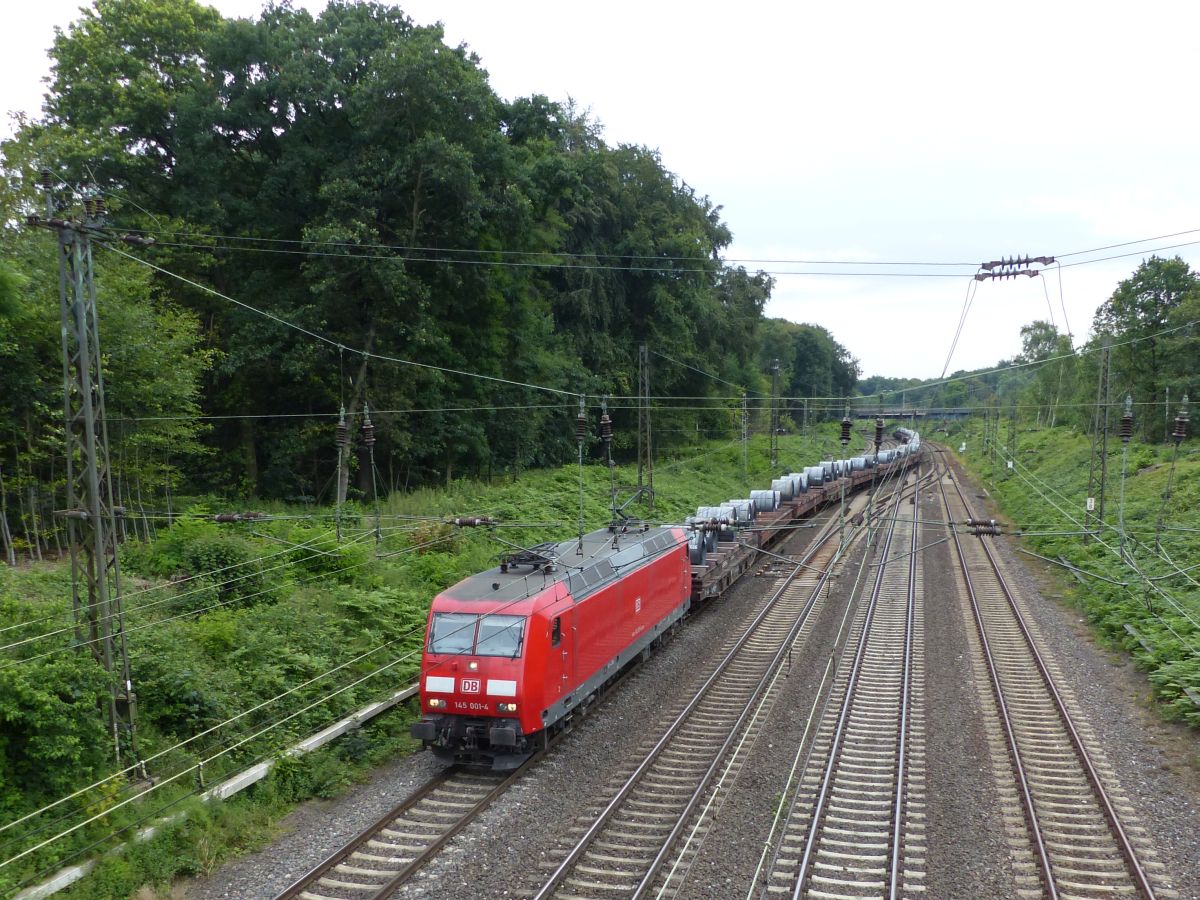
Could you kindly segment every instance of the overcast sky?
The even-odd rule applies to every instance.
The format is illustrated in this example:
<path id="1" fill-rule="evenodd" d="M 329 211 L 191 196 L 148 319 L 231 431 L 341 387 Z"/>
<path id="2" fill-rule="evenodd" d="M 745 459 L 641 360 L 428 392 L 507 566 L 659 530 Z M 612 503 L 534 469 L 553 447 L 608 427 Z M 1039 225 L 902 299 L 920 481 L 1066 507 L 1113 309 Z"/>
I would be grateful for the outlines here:
<path id="1" fill-rule="evenodd" d="M 973 263 L 1015 254 L 1057 255 L 1200 228 L 1200 119 L 1197 115 L 1200 5 L 1193 2 L 884 3 L 508 2 L 410 0 L 401 6 L 419 23 L 444 22 L 448 44 L 464 42 L 479 55 L 496 91 L 506 99 L 538 92 L 591 109 L 610 143 L 635 142 L 659 149 L 666 167 L 720 206 L 735 236 L 729 258 L 776 261 L 746 265 L 780 274 L 767 314 L 825 325 L 860 361 L 865 374 L 936 376 L 942 371 L 973 268 L 801 265 L 792 260 Z M 950 370 L 990 365 L 1019 351 L 1019 326 L 1050 315 L 1063 327 L 1057 276 L 980 284 Z M 75 18 L 79 0 L 5 4 L 5 51 L 0 63 L 0 110 L 38 110 L 53 32 Z M 1200 232 L 1062 260 L 1065 264 L 1131 251 L 1140 255 L 1062 269 L 1062 298 L 1077 343 L 1086 336 L 1095 309 L 1139 263 L 1141 251 L 1200 239 Z M 923 277 L 788 275 L 799 270 L 915 272 Z M 252 16 L 262 7 L 258 0 L 211 0 L 227 16 Z M 1200 244 L 1164 251 L 1200 268 Z M 319 13 L 324 1 L 294 3 Z"/>

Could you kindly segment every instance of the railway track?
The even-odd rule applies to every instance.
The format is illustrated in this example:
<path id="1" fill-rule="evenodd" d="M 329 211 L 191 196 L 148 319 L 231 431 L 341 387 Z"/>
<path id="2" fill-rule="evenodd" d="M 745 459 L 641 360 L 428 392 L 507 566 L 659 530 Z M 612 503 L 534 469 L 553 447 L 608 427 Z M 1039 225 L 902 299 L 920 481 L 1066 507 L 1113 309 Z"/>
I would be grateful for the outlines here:
<path id="1" fill-rule="evenodd" d="M 300 898 L 304 900 L 369 900 L 387 897 L 426 863 L 458 832 L 493 803 L 539 757 L 534 757 L 510 773 L 497 774 L 467 770 L 459 766 L 452 766 L 436 774 L 422 787 L 278 895 L 277 900 Z"/>
<path id="2" fill-rule="evenodd" d="M 1039 650 L 1036 637 L 1021 610 L 1023 605 L 988 537 L 964 537 L 950 529 L 960 584 L 974 628 L 978 672 L 992 746 L 993 765 L 1006 807 L 1004 816 L 1022 896 L 1051 897 L 1175 896 L 1166 886 L 1143 830 L 1136 825 L 1129 802 L 1120 795 L 1115 774 L 1106 763 L 1095 739 L 1080 722 L 1052 664 Z M 938 484 L 948 522 L 968 521 L 974 514 L 949 467 Z"/>
<path id="3" fill-rule="evenodd" d="M 876 573 L 869 596 L 860 603 L 812 746 L 767 874 L 766 896 L 877 897 L 909 895 L 924 891 L 924 751 L 922 586 L 919 547 L 918 503 L 913 504 L 914 515 L 902 521 L 895 509 L 874 563 Z"/>
<path id="4" fill-rule="evenodd" d="M 673 893 L 680 886 L 676 876 L 687 870 L 687 854 L 693 851 L 699 834 L 693 820 L 711 802 L 714 786 L 735 776 L 755 738 L 769 718 L 767 714 L 778 689 L 782 662 L 810 627 L 834 565 L 842 556 L 834 531 L 827 531 L 810 551 L 808 558 L 774 583 L 771 599 L 744 634 L 734 643 L 718 667 L 683 708 L 607 802 L 597 806 L 576 829 L 579 838 L 537 893 L 537 898 L 632 897 Z M 858 498 L 852 515 L 865 507 L 868 498 Z M 682 853 L 676 848 L 686 833 Z"/>
<path id="5" fill-rule="evenodd" d="M 388 897 L 438 854 L 444 845 L 503 795 L 516 780 L 545 755 L 545 751 L 533 757 L 512 773 L 494 774 L 452 766 L 432 777 L 427 783 L 280 893 L 276 900 L 373 900 Z M 837 531 L 838 520 L 833 516 L 817 538 L 823 547 Z M 813 559 L 806 557 L 798 568 L 817 565 Z M 866 496 L 854 502 L 865 507 Z"/>

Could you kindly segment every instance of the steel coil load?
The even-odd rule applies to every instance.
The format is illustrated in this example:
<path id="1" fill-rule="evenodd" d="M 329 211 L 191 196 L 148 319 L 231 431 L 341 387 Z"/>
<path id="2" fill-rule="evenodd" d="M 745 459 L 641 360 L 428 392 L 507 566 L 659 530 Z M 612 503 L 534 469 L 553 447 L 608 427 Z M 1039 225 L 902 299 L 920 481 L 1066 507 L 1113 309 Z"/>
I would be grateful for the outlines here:
<path id="1" fill-rule="evenodd" d="M 794 472 L 789 474 L 794 483 L 794 495 L 797 495 L 808 492 L 808 476 L 806 472 Z"/>
<path id="2" fill-rule="evenodd" d="M 779 500 L 778 492 L 774 490 L 751 490 L 750 497 L 755 503 L 756 507 L 759 512 L 771 512 L 778 508 Z"/>
<path id="3" fill-rule="evenodd" d="M 753 501 L 746 498 L 730 499 L 724 505 L 728 505 L 733 507 L 735 511 L 735 521 L 740 524 L 750 525 L 756 517 L 757 511 Z"/>
<path id="4" fill-rule="evenodd" d="M 725 502 L 718 507 L 723 526 L 719 533 L 719 541 L 736 541 L 736 533 L 740 528 L 748 526 L 748 522 L 739 522 L 737 510 L 731 503 Z"/>
<path id="5" fill-rule="evenodd" d="M 794 483 L 790 477 L 784 477 L 771 480 L 771 488 L 779 493 L 782 501 L 792 500 L 795 492 Z"/>
<path id="6" fill-rule="evenodd" d="M 835 473 L 834 462 L 833 460 L 824 460 L 819 463 L 824 473 L 824 481 L 828 482 L 833 480 L 837 477 Z"/>
<path id="7" fill-rule="evenodd" d="M 708 552 L 715 550 L 718 538 L 718 534 L 711 517 L 696 516 L 687 518 L 686 523 L 696 529 L 695 533 L 699 535 L 705 547 Z"/>
<path id="8" fill-rule="evenodd" d="M 849 459 L 851 471 L 863 471 L 868 468 L 866 458 L 861 456 Z"/>
<path id="9" fill-rule="evenodd" d="M 824 483 L 824 471 L 823 466 L 807 466 L 804 471 L 808 478 L 808 482 L 810 486 L 818 486 Z"/>
<path id="10" fill-rule="evenodd" d="M 707 537 L 707 533 L 700 531 L 693 531 L 688 539 L 688 548 L 689 560 L 692 565 L 704 565 L 708 549 Z"/>

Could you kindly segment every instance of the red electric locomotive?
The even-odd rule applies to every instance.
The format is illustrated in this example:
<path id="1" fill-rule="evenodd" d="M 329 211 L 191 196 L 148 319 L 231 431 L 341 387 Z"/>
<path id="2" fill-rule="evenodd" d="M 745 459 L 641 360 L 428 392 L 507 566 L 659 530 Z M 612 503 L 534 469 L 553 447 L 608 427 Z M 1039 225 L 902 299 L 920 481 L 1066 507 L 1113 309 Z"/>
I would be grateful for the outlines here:
<path id="1" fill-rule="evenodd" d="M 445 760 L 514 769 L 579 708 L 586 706 L 604 684 L 683 616 L 690 606 L 692 574 L 684 528 L 644 528 L 628 532 L 600 530 L 570 541 L 543 544 L 505 557 L 497 567 L 469 577 L 438 595 L 431 605 L 420 679 L 422 719 L 413 725 L 412 734 Z"/>

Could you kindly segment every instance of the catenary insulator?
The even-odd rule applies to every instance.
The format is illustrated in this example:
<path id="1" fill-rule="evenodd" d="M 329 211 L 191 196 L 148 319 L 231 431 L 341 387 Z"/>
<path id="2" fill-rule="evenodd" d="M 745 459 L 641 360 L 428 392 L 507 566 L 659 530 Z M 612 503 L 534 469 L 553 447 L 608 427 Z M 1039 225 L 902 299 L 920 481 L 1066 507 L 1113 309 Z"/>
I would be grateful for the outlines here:
<path id="1" fill-rule="evenodd" d="M 364 420 L 360 430 L 361 436 L 361 441 L 364 446 L 371 447 L 375 442 L 375 428 L 368 414 L 364 414 Z"/>
<path id="2" fill-rule="evenodd" d="M 581 443 L 585 441 L 587 433 L 587 419 L 585 414 L 581 412 L 577 415 L 575 425 L 575 432 L 577 442 Z"/>
<path id="3" fill-rule="evenodd" d="M 94 203 L 95 214 L 97 218 L 103 218 L 106 213 L 105 201 L 103 197 L 96 197 Z"/>
<path id="4" fill-rule="evenodd" d="M 90 198 L 84 200 L 84 206 L 85 214 L 88 219 L 94 218 L 96 214 L 95 207 L 95 202 Z"/>
<path id="5" fill-rule="evenodd" d="M 611 443 L 613 436 L 613 430 L 612 421 L 607 412 L 601 414 L 600 423 L 600 428 L 602 440 L 606 443 Z"/>
<path id="6" fill-rule="evenodd" d="M 1187 438 L 1187 426 L 1189 421 L 1188 410 L 1188 398 L 1185 393 L 1180 410 L 1174 421 L 1174 427 L 1172 435 L 1174 443 L 1178 444 Z"/>
<path id="7" fill-rule="evenodd" d="M 841 435 L 840 440 L 843 445 L 849 444 L 851 438 L 852 420 L 847 416 L 843 418 L 841 425 Z"/>
<path id="8" fill-rule="evenodd" d="M 345 413 L 343 408 L 336 429 L 335 444 L 340 448 L 346 447 L 349 443 L 348 427 L 345 418 Z"/>
<path id="9" fill-rule="evenodd" d="M 1132 400 L 1131 396 L 1127 396 L 1125 404 L 1125 410 L 1120 420 L 1119 435 L 1121 442 L 1126 444 L 1131 440 L 1133 429 L 1133 423 Z"/>
<path id="10" fill-rule="evenodd" d="M 53 176 L 51 172 L 48 168 L 41 169 L 40 178 L 40 183 L 42 188 L 47 191 L 53 190 Z"/>
<path id="11" fill-rule="evenodd" d="M 875 443 L 877 447 L 881 446 L 883 442 L 884 424 L 882 418 L 877 418 L 875 422 Z"/>

